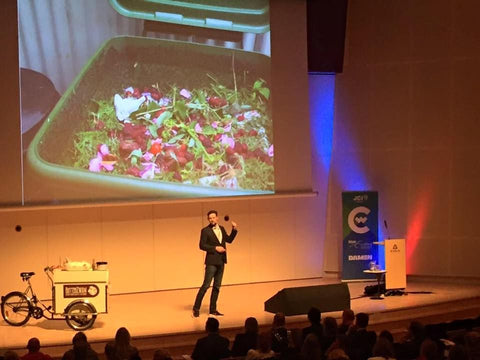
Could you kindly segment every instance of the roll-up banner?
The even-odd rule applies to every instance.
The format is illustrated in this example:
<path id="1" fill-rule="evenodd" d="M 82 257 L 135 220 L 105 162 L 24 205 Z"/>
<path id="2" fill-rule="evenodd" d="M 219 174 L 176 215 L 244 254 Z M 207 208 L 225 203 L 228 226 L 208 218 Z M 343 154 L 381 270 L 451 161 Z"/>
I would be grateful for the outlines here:
<path id="1" fill-rule="evenodd" d="M 377 245 L 372 244 L 378 241 L 378 193 L 374 191 L 350 191 L 348 192 L 342 192 L 343 230 L 343 263 L 342 280 L 354 280 L 371 279 L 372 275 L 367 275 L 363 271 L 369 269 L 371 261 L 377 262 Z"/>

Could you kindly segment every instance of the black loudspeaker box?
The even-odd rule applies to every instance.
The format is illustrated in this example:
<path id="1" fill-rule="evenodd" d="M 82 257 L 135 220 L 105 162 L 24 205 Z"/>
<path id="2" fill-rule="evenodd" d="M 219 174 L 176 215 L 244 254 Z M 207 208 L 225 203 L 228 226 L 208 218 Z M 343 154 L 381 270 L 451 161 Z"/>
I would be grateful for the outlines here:
<path id="1" fill-rule="evenodd" d="M 342 311 L 346 309 L 350 309 L 350 295 L 347 283 L 340 283 L 338 284 L 333 284 L 313 286 L 289 288 L 284 288 L 265 302 L 265 311 L 273 313 L 281 312 L 288 316 L 295 315 L 307 314 L 311 307 L 317 307 L 321 312 Z"/>

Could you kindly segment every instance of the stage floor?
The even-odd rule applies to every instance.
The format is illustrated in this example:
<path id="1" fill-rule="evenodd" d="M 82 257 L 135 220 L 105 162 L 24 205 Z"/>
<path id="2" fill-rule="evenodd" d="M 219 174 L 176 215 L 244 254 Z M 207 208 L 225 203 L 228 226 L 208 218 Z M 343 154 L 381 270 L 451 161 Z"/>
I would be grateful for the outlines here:
<path id="1" fill-rule="evenodd" d="M 199 318 L 192 318 L 191 313 L 192 304 L 198 289 L 184 289 L 154 292 L 109 296 L 109 313 L 98 316 L 93 328 L 85 333 L 96 351 L 103 353 L 104 342 L 113 338 L 117 329 L 122 326 L 128 328 L 137 347 L 145 349 L 172 346 L 187 349 L 198 337 L 203 336 L 203 330 L 208 314 L 208 306 L 210 291 L 206 294 Z M 415 281 L 409 280 L 407 288 L 408 295 L 387 297 L 383 300 L 373 300 L 362 295 L 365 287 L 373 282 L 357 282 L 349 283 L 351 306 L 355 313 L 364 312 L 371 314 L 371 324 L 379 330 L 388 323 L 407 324 L 411 319 L 431 317 L 442 322 L 442 314 L 447 314 L 471 312 L 479 314 L 480 285 L 464 283 L 444 283 L 437 281 Z M 264 311 L 264 302 L 283 288 L 339 283 L 339 279 L 317 278 L 316 279 L 296 280 L 251 284 L 222 286 L 217 308 L 226 315 L 218 318 L 223 333 L 230 337 L 242 328 L 246 318 L 250 316 L 256 317 L 260 325 L 267 326 L 271 324 L 274 315 Z M 74 331 L 69 328 L 65 321 L 60 320 L 32 319 L 23 327 L 13 327 L 0 320 L 0 349 L 15 349 L 22 355 L 29 338 L 36 337 L 40 339 L 42 346 L 48 346 L 48 353 L 54 356 L 60 355 L 70 346 Z M 302 325 L 306 322 L 306 316 L 287 317 L 287 326 Z M 333 312 L 321 315 L 340 318 L 342 312 Z M 433 292 L 428 294 L 416 292 Z"/>

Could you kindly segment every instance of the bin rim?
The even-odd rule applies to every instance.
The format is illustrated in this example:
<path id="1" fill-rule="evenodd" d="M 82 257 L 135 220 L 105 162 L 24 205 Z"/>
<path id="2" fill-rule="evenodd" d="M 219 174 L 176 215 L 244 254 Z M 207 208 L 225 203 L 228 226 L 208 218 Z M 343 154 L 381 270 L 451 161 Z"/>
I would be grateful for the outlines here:
<path id="1" fill-rule="evenodd" d="M 270 31 L 269 5 L 268 0 L 256 0 L 259 5 L 257 8 L 229 8 L 224 6 L 203 4 L 199 4 L 194 1 L 186 2 L 175 0 L 137 0 L 136 4 L 148 4 L 153 6 L 157 5 L 159 10 L 164 6 L 173 6 L 186 11 L 198 11 L 201 15 L 203 10 L 205 21 L 198 19 L 189 19 L 184 17 L 181 13 L 179 14 L 160 11 L 149 12 L 133 8 L 129 8 L 120 2 L 123 0 L 108 0 L 113 9 L 121 15 L 137 19 L 142 19 L 152 21 L 163 22 L 180 25 L 194 26 L 212 29 L 261 34 Z M 264 16 L 269 20 L 258 25 L 251 23 L 236 23 L 228 19 L 228 14 L 232 18 L 239 15 L 244 15 L 252 17 L 256 16 L 259 17 Z M 216 13 L 224 13 L 225 17 L 218 19 L 214 19 L 208 18 L 208 11 Z"/>

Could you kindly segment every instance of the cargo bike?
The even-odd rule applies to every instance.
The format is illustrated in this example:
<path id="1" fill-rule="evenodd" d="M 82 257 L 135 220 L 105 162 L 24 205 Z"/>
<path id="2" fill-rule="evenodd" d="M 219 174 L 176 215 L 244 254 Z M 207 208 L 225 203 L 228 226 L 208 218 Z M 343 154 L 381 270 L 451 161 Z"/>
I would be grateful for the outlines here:
<path id="1" fill-rule="evenodd" d="M 31 284 L 31 277 L 36 274 L 32 272 L 20 272 L 21 281 L 27 282 L 27 288 L 23 291 L 13 291 L 1 297 L 1 312 L 3 319 L 11 326 L 21 326 L 27 323 L 31 317 L 38 319 L 44 318 L 50 320 L 66 320 L 68 326 L 77 331 L 82 331 L 92 327 L 98 314 L 107 313 L 108 270 L 69 271 L 47 266 L 44 270 L 52 286 L 52 298 L 51 305 L 46 305 L 47 301 L 43 301 L 38 298 Z"/>

